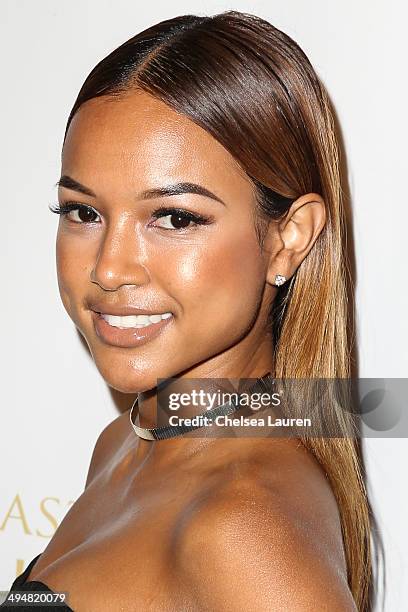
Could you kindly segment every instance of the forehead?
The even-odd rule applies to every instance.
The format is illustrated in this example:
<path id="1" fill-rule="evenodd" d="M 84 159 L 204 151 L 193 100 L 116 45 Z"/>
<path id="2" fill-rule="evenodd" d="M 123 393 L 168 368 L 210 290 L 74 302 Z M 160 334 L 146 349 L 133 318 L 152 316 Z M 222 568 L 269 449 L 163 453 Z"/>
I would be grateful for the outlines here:
<path id="1" fill-rule="evenodd" d="M 97 181 L 100 186 L 121 182 L 123 187 L 137 180 L 145 185 L 156 185 L 164 180 L 200 180 L 205 183 L 219 183 L 224 189 L 238 191 L 245 189 L 250 193 L 252 188 L 250 181 L 231 154 L 205 130 L 185 116 L 178 113 L 161 101 L 142 91 L 136 90 L 117 98 L 101 97 L 90 100 L 82 105 L 71 122 L 64 145 L 62 158 L 63 174 L 73 175 L 79 181 Z"/>

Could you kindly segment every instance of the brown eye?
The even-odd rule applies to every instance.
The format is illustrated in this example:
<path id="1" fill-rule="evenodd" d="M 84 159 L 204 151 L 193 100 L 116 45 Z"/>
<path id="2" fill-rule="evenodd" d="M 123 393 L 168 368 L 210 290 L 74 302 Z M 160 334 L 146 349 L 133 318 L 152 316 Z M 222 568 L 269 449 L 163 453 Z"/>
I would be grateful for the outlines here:
<path id="1" fill-rule="evenodd" d="M 75 211 L 71 211 L 71 213 L 76 212 L 80 221 L 83 223 L 91 223 L 95 222 L 95 217 L 98 217 L 97 213 L 90 208 L 84 207 L 80 207 Z"/>
<path id="2" fill-rule="evenodd" d="M 173 215 L 169 215 L 171 224 L 172 224 L 174 228 L 178 229 L 182 229 L 183 228 L 188 227 L 191 222 L 192 221 L 188 218 L 182 215 L 178 214 L 171 214 Z"/>
<path id="3" fill-rule="evenodd" d="M 212 218 L 202 216 L 183 209 L 177 209 L 165 207 L 161 207 L 152 214 L 155 219 L 154 226 L 167 230 L 181 230 L 189 228 L 192 229 L 200 225 L 206 225 L 212 222 Z"/>
<path id="4" fill-rule="evenodd" d="M 61 215 L 62 217 L 66 216 L 68 221 L 79 224 L 89 224 L 100 223 L 95 218 L 99 218 L 99 214 L 89 206 L 72 202 L 67 203 L 48 206 L 51 212 Z M 74 218 L 76 214 L 77 218 Z"/>
<path id="5" fill-rule="evenodd" d="M 174 230 L 179 229 L 183 229 L 187 228 L 192 221 L 190 217 L 185 214 L 179 213 L 170 213 L 165 215 L 161 215 L 158 219 L 160 219 L 160 223 L 155 222 L 155 225 L 164 229 Z"/>

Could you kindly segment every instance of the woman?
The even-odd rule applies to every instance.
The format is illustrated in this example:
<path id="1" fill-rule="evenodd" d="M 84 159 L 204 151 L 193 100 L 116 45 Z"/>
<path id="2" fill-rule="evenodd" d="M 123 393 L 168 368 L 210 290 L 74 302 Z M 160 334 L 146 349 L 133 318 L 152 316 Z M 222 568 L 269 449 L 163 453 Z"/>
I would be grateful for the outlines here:
<path id="1" fill-rule="evenodd" d="M 119 392 L 138 393 L 136 424 L 127 411 L 104 429 L 95 446 L 85 490 L 62 522 L 46 549 L 13 584 L 14 589 L 68 592 L 68 610 L 355 610 L 368 611 L 371 576 L 369 514 L 357 449 L 338 408 L 327 406 L 323 417 L 335 425 L 338 437 L 195 437 L 172 431 L 167 440 L 155 437 L 159 378 L 183 383 L 191 379 L 259 379 L 270 373 L 277 378 L 347 378 L 350 374 L 350 338 L 348 332 L 342 202 L 336 140 L 327 95 L 305 54 L 292 39 L 259 17 L 230 10 L 212 17 L 182 16 L 159 23 L 127 41 L 98 64 L 86 79 L 69 117 L 63 149 L 58 206 L 51 209 L 61 215 L 57 240 L 58 282 L 65 309 L 85 339 L 103 379 Z"/>

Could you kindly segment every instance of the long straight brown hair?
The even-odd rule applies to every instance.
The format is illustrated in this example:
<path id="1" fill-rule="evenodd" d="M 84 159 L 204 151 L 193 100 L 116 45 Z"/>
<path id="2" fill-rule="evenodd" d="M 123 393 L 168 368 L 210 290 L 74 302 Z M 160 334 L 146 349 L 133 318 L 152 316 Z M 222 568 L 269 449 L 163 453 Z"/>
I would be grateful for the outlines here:
<path id="1" fill-rule="evenodd" d="M 86 101 L 99 96 L 119 96 L 133 88 L 139 88 L 161 100 L 176 111 L 188 117 L 212 135 L 231 153 L 255 184 L 257 218 L 276 220 L 284 217 L 293 201 L 305 193 L 320 193 L 325 201 L 327 222 L 312 249 L 289 282 L 281 288 L 270 313 L 274 344 L 276 378 L 346 378 L 350 376 L 351 335 L 347 301 L 349 277 L 345 251 L 345 218 L 339 168 L 339 155 L 333 117 L 325 90 L 304 52 L 289 36 L 259 17 L 236 11 L 228 11 L 209 17 L 186 15 L 163 21 L 141 32 L 114 50 L 93 69 L 83 84 L 68 120 L 67 129 L 73 116 Z M 359 611 L 369 611 L 369 594 L 372 577 L 370 542 L 370 516 L 357 443 L 350 437 L 339 408 L 334 403 L 329 416 L 340 436 L 323 438 L 301 437 L 303 444 L 312 452 L 327 474 L 338 503 L 347 563 L 349 585 Z"/>

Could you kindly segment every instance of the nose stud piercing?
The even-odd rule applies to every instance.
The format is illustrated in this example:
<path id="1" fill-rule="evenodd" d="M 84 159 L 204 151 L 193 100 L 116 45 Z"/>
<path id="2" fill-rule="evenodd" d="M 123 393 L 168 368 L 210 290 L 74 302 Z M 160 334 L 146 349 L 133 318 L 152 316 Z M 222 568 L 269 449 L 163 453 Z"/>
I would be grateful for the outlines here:
<path id="1" fill-rule="evenodd" d="M 277 286 L 280 286 L 284 284 L 286 281 L 286 277 L 282 275 L 278 274 L 275 276 L 275 280 L 274 284 Z"/>

